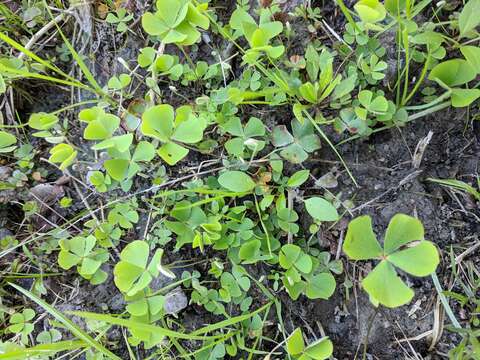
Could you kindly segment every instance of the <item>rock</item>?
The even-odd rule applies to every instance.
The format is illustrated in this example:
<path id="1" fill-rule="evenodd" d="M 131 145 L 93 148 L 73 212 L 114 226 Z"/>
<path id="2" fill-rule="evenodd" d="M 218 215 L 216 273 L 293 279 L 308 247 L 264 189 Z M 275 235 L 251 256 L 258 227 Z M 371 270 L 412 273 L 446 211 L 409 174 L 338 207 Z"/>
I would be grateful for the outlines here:
<path id="1" fill-rule="evenodd" d="M 166 294 L 164 307 L 165 313 L 170 314 L 176 314 L 187 307 L 188 303 L 188 299 L 183 290 L 179 287 Z"/>

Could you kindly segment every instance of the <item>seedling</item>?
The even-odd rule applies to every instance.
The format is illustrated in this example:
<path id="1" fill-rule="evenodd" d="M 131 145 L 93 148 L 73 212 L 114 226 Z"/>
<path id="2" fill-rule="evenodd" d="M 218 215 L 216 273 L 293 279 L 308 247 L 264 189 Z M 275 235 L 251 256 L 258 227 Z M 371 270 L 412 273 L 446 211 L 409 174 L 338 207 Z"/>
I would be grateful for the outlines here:
<path id="1" fill-rule="evenodd" d="M 383 250 L 378 242 L 372 228 L 371 218 L 367 216 L 358 217 L 350 222 L 343 247 L 344 251 L 351 260 L 380 260 L 379 264 L 363 279 L 362 286 L 369 295 L 372 303 L 376 306 L 380 304 L 391 308 L 401 306 L 410 302 L 414 295 L 414 291 L 402 281 L 395 271 L 395 267 L 415 276 L 426 276 L 434 272 L 439 262 L 439 254 L 434 244 L 429 241 L 424 240 L 424 231 L 422 223 L 418 219 L 402 214 L 397 214 L 391 220 L 386 231 Z"/>
<path id="2" fill-rule="evenodd" d="M 225 142 L 225 147 L 229 154 L 242 158 L 244 158 L 246 148 L 251 152 L 251 156 L 253 156 L 265 147 L 265 140 L 255 139 L 265 136 L 265 127 L 259 118 L 251 117 L 245 126 L 243 128 L 239 118 L 234 118 L 224 125 L 224 130 L 236 137 Z"/>

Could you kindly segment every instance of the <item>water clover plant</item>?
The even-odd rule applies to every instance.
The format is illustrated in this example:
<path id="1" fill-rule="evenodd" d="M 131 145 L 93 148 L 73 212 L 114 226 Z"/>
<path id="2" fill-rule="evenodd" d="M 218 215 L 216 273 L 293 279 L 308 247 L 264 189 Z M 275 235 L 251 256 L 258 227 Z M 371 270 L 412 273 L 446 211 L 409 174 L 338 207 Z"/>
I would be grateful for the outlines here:
<path id="1" fill-rule="evenodd" d="M 285 47 L 282 45 L 270 45 L 271 40 L 281 33 L 283 29 L 283 24 L 279 21 L 270 21 L 271 13 L 266 9 L 262 9 L 260 16 L 260 21 L 258 25 L 251 15 L 241 7 L 237 7 L 230 19 L 230 26 L 235 32 L 234 37 L 242 35 L 246 38 L 250 46 L 243 56 L 244 61 L 249 64 L 253 64 L 264 54 L 273 59 L 279 58 L 285 52 Z"/>
<path id="2" fill-rule="evenodd" d="M 29 308 L 25 308 L 21 313 L 17 312 L 12 315 L 9 320 L 10 325 L 6 328 L 7 332 L 15 334 L 21 334 L 21 343 L 28 344 L 28 335 L 34 331 L 34 325 L 30 322 L 35 316 L 35 311 Z"/>
<path id="3" fill-rule="evenodd" d="M 395 267 L 415 276 L 426 276 L 434 272 L 439 262 L 438 250 L 433 243 L 424 239 L 424 229 L 420 220 L 403 214 L 397 214 L 391 220 L 386 230 L 383 249 L 377 240 L 372 228 L 371 218 L 367 216 L 358 217 L 350 222 L 343 247 L 344 251 L 351 260 L 380 260 L 376 267 L 362 280 L 362 286 L 369 295 L 372 303 L 377 306 L 380 304 L 391 308 L 400 306 L 409 303 L 414 296 L 414 292 L 400 278 L 396 272 Z"/>
<path id="4" fill-rule="evenodd" d="M 49 161 L 53 163 L 59 163 L 59 169 L 64 170 L 73 163 L 78 153 L 71 145 L 62 143 L 55 146 L 49 151 L 50 153 Z"/>
<path id="5" fill-rule="evenodd" d="M 292 135 L 284 125 L 279 125 L 273 128 L 272 135 L 272 142 L 275 147 L 281 148 L 280 155 L 285 159 L 295 164 L 301 163 L 308 158 L 308 154 L 313 152 L 321 147 L 320 139 L 314 132 L 313 125 L 309 122 L 305 121 L 303 124 L 296 120 L 292 121 Z"/>
<path id="6" fill-rule="evenodd" d="M 74 266 L 77 266 L 78 273 L 93 284 L 99 284 L 105 281 L 107 277 L 107 273 L 100 269 L 103 262 L 107 261 L 109 256 L 107 251 L 102 248 L 94 249 L 96 245 L 96 238 L 92 235 L 87 236 L 77 236 L 69 240 L 61 239 L 59 243 L 61 250 L 58 257 L 58 263 L 63 269 L 67 270 Z"/>
<path id="7" fill-rule="evenodd" d="M 189 149 L 180 144 L 194 144 L 200 142 L 203 137 L 203 132 L 206 126 L 205 119 L 196 117 L 193 113 L 191 107 L 187 106 L 180 107 L 175 111 L 171 105 L 163 104 L 151 107 L 145 111 L 142 117 L 141 131 L 144 135 L 152 137 L 160 141 L 162 145 L 157 151 L 158 155 L 169 165 L 174 165 L 184 158 L 189 153 Z"/>
<path id="8" fill-rule="evenodd" d="M 195 5 L 189 0 L 157 0 L 156 4 L 157 10 L 155 13 L 147 12 L 142 16 L 142 25 L 144 29 L 149 35 L 158 36 L 164 44 L 174 43 L 180 45 L 191 45 L 195 43 L 199 40 L 201 33 L 196 29 L 199 27 L 205 30 L 209 28 L 209 18 L 202 13 L 207 9 L 208 3 Z"/>
<path id="9" fill-rule="evenodd" d="M 163 250 L 158 248 L 149 262 L 150 249 L 148 243 L 139 239 L 128 244 L 122 251 L 120 255 L 120 261 L 115 265 L 114 272 L 114 281 L 117 287 L 128 296 L 133 296 L 148 286 L 152 280 L 160 274 L 160 269 L 162 269 L 161 262 Z"/>

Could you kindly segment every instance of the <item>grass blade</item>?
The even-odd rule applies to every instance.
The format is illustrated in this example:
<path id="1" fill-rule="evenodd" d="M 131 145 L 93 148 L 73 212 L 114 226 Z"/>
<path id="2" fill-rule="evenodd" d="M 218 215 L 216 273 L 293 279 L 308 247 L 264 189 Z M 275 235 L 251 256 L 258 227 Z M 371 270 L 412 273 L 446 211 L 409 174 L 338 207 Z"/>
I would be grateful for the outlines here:
<path id="1" fill-rule="evenodd" d="M 163 335 L 168 337 L 189 340 L 205 340 L 213 338 L 216 338 L 216 336 L 212 337 L 203 336 L 199 336 L 191 334 L 182 333 L 178 332 L 158 326 L 149 324 L 142 323 L 126 319 L 120 318 L 105 314 L 99 314 L 90 312 L 74 311 L 69 311 L 68 313 L 82 318 L 106 322 L 107 323 L 122 326 L 128 328 L 136 329 L 144 331 L 151 332 L 159 333 Z"/>
<path id="2" fill-rule="evenodd" d="M 7 283 L 11 286 L 34 302 L 40 306 L 47 312 L 51 315 L 58 321 L 62 323 L 68 330 L 79 339 L 85 342 L 88 346 L 92 347 L 110 359 L 121 360 L 120 358 L 111 352 L 85 332 L 76 325 L 69 319 L 53 307 L 29 291 L 17 285 L 12 283 Z"/>
<path id="3" fill-rule="evenodd" d="M 83 341 L 77 341 L 68 340 L 49 344 L 42 344 L 38 345 L 28 348 L 20 348 L 17 350 L 7 352 L 0 355 L 0 360 L 11 360 L 24 359 L 35 356 L 43 356 L 47 355 L 51 356 L 55 353 L 63 351 L 70 351 L 75 350 L 86 347 L 88 345 Z"/>
<path id="4" fill-rule="evenodd" d="M 268 308 L 269 310 L 272 303 L 270 302 L 258 309 L 248 314 L 238 316 L 227 319 L 214 324 L 208 325 L 202 328 L 191 333 L 193 335 L 203 334 L 227 327 L 232 325 L 243 321 L 248 319 L 261 312 Z"/>
<path id="5" fill-rule="evenodd" d="M 454 179 L 442 179 L 428 178 L 427 180 L 441 185 L 446 187 L 450 187 L 458 190 L 463 191 L 473 196 L 476 200 L 480 200 L 480 192 L 475 189 L 475 188 L 465 182 Z"/>
<path id="6" fill-rule="evenodd" d="M 83 74 L 87 80 L 95 90 L 97 94 L 103 97 L 106 97 L 106 95 L 85 63 L 81 57 L 64 34 L 59 26 L 56 22 L 55 25 L 59 33 L 73 58 L 79 66 Z M 52 15 L 48 6 L 46 6 L 46 10 L 47 9 L 51 18 L 53 19 L 53 15 Z"/>

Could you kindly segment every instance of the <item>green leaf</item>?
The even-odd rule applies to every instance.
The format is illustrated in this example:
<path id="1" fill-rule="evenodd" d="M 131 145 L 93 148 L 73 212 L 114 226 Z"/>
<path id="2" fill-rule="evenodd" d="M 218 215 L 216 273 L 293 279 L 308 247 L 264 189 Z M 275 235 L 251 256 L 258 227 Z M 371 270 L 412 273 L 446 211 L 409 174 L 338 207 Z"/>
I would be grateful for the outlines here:
<path id="1" fill-rule="evenodd" d="M 118 181 L 121 181 L 125 179 L 130 162 L 128 160 L 122 159 L 111 159 L 105 161 L 104 166 L 108 174 L 114 179 Z"/>
<path id="2" fill-rule="evenodd" d="M 202 120 L 193 116 L 188 119 L 178 124 L 172 136 L 172 140 L 174 140 L 189 144 L 193 144 L 198 142 L 203 139 L 203 132 L 205 128 L 205 122 Z"/>
<path id="3" fill-rule="evenodd" d="M 326 299 L 330 298 L 333 294 L 335 290 L 336 285 L 335 278 L 329 273 L 321 273 L 314 276 L 307 281 L 306 292 L 306 296 L 310 299 Z"/>
<path id="4" fill-rule="evenodd" d="M 362 286 L 369 295 L 373 301 L 381 304 L 387 307 L 392 308 L 404 305 L 410 302 L 414 295 L 414 292 L 399 278 L 391 264 L 387 260 L 382 260 L 368 275 L 362 282 Z"/>
<path id="5" fill-rule="evenodd" d="M 174 110 L 172 106 L 167 104 L 162 104 L 150 108 L 145 111 L 142 116 L 142 121 L 141 130 L 143 134 L 151 137 L 156 138 L 163 142 L 168 142 L 173 132 L 174 124 Z"/>
<path id="6" fill-rule="evenodd" d="M 292 244 L 285 244 L 287 245 L 282 246 L 279 256 L 279 262 L 280 266 L 285 269 L 289 269 L 294 265 L 296 261 L 299 257 L 301 253 L 302 252 L 300 247 L 296 245 Z"/>
<path id="7" fill-rule="evenodd" d="M 118 128 L 120 124 L 120 120 L 116 115 L 110 114 L 100 113 L 97 118 L 89 122 L 87 126 L 84 131 L 84 138 L 88 140 L 103 140 L 111 137 Z"/>
<path id="8" fill-rule="evenodd" d="M 280 155 L 285 159 L 294 164 L 299 164 L 303 162 L 308 159 L 308 154 L 301 145 L 297 144 L 298 143 L 293 143 L 280 151 Z"/>
<path id="9" fill-rule="evenodd" d="M 319 197 L 313 197 L 305 200 L 305 206 L 308 213 L 317 221 L 335 221 L 339 219 L 338 213 L 335 207 L 331 203 L 324 199 Z"/>
<path id="10" fill-rule="evenodd" d="M 354 6 L 354 7 L 362 21 L 366 23 L 375 23 L 383 20 L 386 15 L 386 11 L 384 5 L 378 0 L 359 0 Z"/>
<path id="11" fill-rule="evenodd" d="M 15 149 L 15 146 L 11 146 L 15 144 L 16 144 L 17 140 L 15 136 L 6 132 L 2 131 L 0 131 L 0 153 L 4 153 L 12 151 Z"/>
<path id="12" fill-rule="evenodd" d="M 428 241 L 422 241 L 417 245 L 394 253 L 388 256 L 387 260 L 399 268 L 408 273 L 415 276 L 427 276 L 434 272 L 440 262 L 438 251 L 434 244 Z"/>
<path id="13" fill-rule="evenodd" d="M 303 353 L 305 346 L 302 334 L 301 328 L 296 328 L 290 335 L 287 339 L 286 343 L 287 345 L 287 350 L 288 354 L 293 355 L 298 355 L 302 353 Z"/>
<path id="14" fill-rule="evenodd" d="M 173 166 L 188 155 L 189 150 L 184 147 L 173 142 L 168 142 L 160 147 L 157 151 L 158 155 L 169 165 Z"/>
<path id="15" fill-rule="evenodd" d="M 354 219 L 349 224 L 347 232 L 343 246 L 343 250 L 350 259 L 357 260 L 365 260 L 379 258 L 383 252 L 381 247 L 377 240 L 373 231 L 371 219 L 369 216 L 362 216 Z"/>
<path id="16" fill-rule="evenodd" d="M 461 46 L 460 49 L 463 55 L 468 62 L 475 70 L 478 75 L 480 72 L 480 47 L 474 46 Z"/>
<path id="17" fill-rule="evenodd" d="M 464 84 L 469 82 L 476 78 L 476 72 L 474 68 L 466 60 L 460 59 L 452 59 L 438 64 L 432 69 L 429 75 L 429 80 L 434 80 L 438 79 L 446 85 L 451 87 Z"/>
<path id="18" fill-rule="evenodd" d="M 252 240 L 245 243 L 240 247 L 239 254 L 239 258 L 242 260 L 246 260 L 245 263 L 250 263 L 249 259 L 250 261 L 256 261 L 257 256 L 261 247 L 261 241 L 259 240 Z"/>
<path id="19" fill-rule="evenodd" d="M 318 95 L 317 90 L 318 90 L 312 83 L 308 82 L 306 83 L 301 85 L 299 88 L 300 95 L 307 101 L 313 104 L 316 104 L 318 99 Z"/>
<path id="20" fill-rule="evenodd" d="M 478 16 L 480 13 L 480 0 L 469 0 L 463 8 L 460 14 L 458 22 L 459 22 L 460 34 L 462 36 L 464 36 L 476 28 L 480 23 L 480 17 Z"/>
<path id="21" fill-rule="evenodd" d="M 287 184 L 290 187 L 297 187 L 301 185 L 306 181 L 308 180 L 310 174 L 310 170 L 301 170 L 295 173 L 288 179 Z"/>
<path id="22" fill-rule="evenodd" d="M 480 97 L 480 90 L 478 89 L 465 89 L 453 88 L 452 91 L 451 99 L 453 108 L 454 107 L 465 107 L 470 105 L 476 100 Z"/>
<path id="23" fill-rule="evenodd" d="M 30 116 L 28 123 L 28 125 L 32 128 L 39 130 L 47 130 L 51 128 L 59 121 L 58 117 L 54 114 L 44 113 L 45 112 L 41 112 L 39 113 L 35 113 Z"/>
<path id="24" fill-rule="evenodd" d="M 396 214 L 390 221 L 385 234 L 384 245 L 384 251 L 386 256 L 392 253 L 402 246 L 413 241 L 419 241 L 424 239 L 424 230 L 422 222 L 416 218 L 403 214 Z"/>
<path id="25" fill-rule="evenodd" d="M 155 154 L 155 147 L 150 143 L 146 141 L 140 141 L 135 149 L 135 151 L 132 157 L 132 161 L 141 161 L 148 162 L 152 160 L 154 158 Z"/>
<path id="26" fill-rule="evenodd" d="M 51 155 L 49 161 L 53 163 L 60 163 L 59 168 L 62 170 L 64 170 L 73 163 L 77 155 L 77 151 L 74 150 L 73 147 L 68 144 L 58 144 L 49 151 Z"/>
<path id="27" fill-rule="evenodd" d="M 218 177 L 218 181 L 220 185 L 229 190 L 235 192 L 249 192 L 253 190 L 256 185 L 250 176 L 243 172 L 239 171 L 225 171 Z"/>
<path id="28" fill-rule="evenodd" d="M 330 341 L 328 337 L 324 337 L 307 346 L 307 347 L 303 353 L 312 359 L 317 360 L 321 360 L 328 359 L 333 353 L 333 345 L 331 341 Z"/>
<path id="29" fill-rule="evenodd" d="M 100 150 L 105 149 L 114 148 L 120 152 L 122 153 L 127 151 L 129 148 L 133 140 L 133 135 L 134 134 L 131 133 L 127 134 L 113 137 L 105 140 L 93 146 L 92 147 L 93 150 Z"/>
<path id="30" fill-rule="evenodd" d="M 140 67 L 144 68 L 150 66 L 153 62 L 155 58 L 156 54 L 156 50 L 154 48 L 150 47 L 146 47 L 142 49 L 140 49 L 140 53 L 137 58 L 137 61 L 140 66 Z"/>
<path id="31" fill-rule="evenodd" d="M 400 13 L 406 9 L 406 0 L 385 0 L 385 7 L 386 9 L 392 16 L 396 17 L 401 14 Z"/>
<path id="32" fill-rule="evenodd" d="M 154 276 L 158 276 L 159 272 L 158 268 L 163 251 L 159 250 L 156 251 L 149 265 L 147 266 L 149 254 L 150 253 L 148 243 L 139 239 L 128 244 L 123 250 L 120 255 L 121 261 L 115 265 L 114 272 L 114 282 L 118 288 L 129 296 L 133 296 L 148 286 L 152 280 Z"/>

